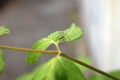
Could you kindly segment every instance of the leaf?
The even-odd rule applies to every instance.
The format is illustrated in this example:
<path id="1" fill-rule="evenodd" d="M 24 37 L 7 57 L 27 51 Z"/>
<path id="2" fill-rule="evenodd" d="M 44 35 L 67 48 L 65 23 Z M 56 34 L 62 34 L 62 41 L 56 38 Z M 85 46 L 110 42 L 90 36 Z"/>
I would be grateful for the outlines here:
<path id="1" fill-rule="evenodd" d="M 3 71 L 5 66 L 3 54 L 1 49 L 0 51 L 0 75 Z"/>
<path id="2" fill-rule="evenodd" d="M 10 32 L 11 31 L 7 28 L 5 27 L 7 26 L 4 25 L 0 26 L 0 36 L 3 35 L 9 34 Z"/>
<path id="3" fill-rule="evenodd" d="M 37 67 L 34 71 L 27 73 L 17 78 L 16 80 L 34 80 L 32 79 L 39 69 L 39 67 Z"/>
<path id="4" fill-rule="evenodd" d="M 50 60 L 46 63 L 36 69 L 32 72 L 22 76 L 16 80 L 86 80 L 84 76 L 81 72 L 79 68 L 70 60 L 59 56 L 60 57 L 56 57 Z"/>
<path id="5" fill-rule="evenodd" d="M 67 59 L 59 56 L 60 57 L 56 57 L 52 59 L 45 64 L 40 67 L 39 70 L 38 69 L 36 73 L 33 77 L 32 80 L 87 80 L 85 78 L 78 67 L 70 60 Z"/>
<path id="6" fill-rule="evenodd" d="M 76 25 L 74 24 L 76 23 L 72 23 L 71 27 L 70 28 L 65 30 L 64 33 L 65 35 L 66 33 L 65 41 L 71 41 L 79 39 L 83 36 L 83 31 L 84 30 L 80 29 L 81 28 Z"/>
<path id="7" fill-rule="evenodd" d="M 92 75 L 90 80 L 113 80 L 109 78 L 107 78 L 107 77 L 97 73 L 98 74 L 94 74 L 93 77 Z"/>
<path id="8" fill-rule="evenodd" d="M 97 73 L 93 75 L 92 75 L 90 80 L 114 80 L 112 79 L 107 77 Z M 120 70 L 116 71 L 110 72 L 108 73 L 112 75 L 115 77 L 120 79 Z"/>
<path id="9" fill-rule="evenodd" d="M 51 35 L 48 35 L 47 39 L 48 38 L 51 42 L 57 44 L 55 43 L 63 42 L 65 35 L 63 31 L 57 31 L 53 33 L 49 34 Z"/>
<path id="10" fill-rule="evenodd" d="M 62 31 L 57 31 L 53 33 L 52 33 L 45 38 L 42 39 L 35 43 L 32 48 L 35 49 L 40 50 L 44 50 L 48 47 L 53 43 L 53 44 L 57 44 L 61 42 L 70 41 L 71 41 L 81 38 L 82 34 L 83 36 L 83 31 L 77 26 L 73 23 L 70 28 L 67 29 Z M 39 58 L 41 55 L 41 53 L 30 52 L 27 57 L 26 60 L 26 62 L 30 64 L 37 63 Z"/>
<path id="11" fill-rule="evenodd" d="M 120 79 L 120 70 L 111 72 L 109 73 L 116 77 Z"/>
<path id="12" fill-rule="evenodd" d="M 92 63 L 91 59 L 89 57 L 79 56 L 78 59 L 79 60 L 87 64 L 91 65 Z M 83 73 L 85 71 L 89 69 L 85 67 L 76 63 L 75 63 L 80 69 Z"/>
<path id="13" fill-rule="evenodd" d="M 28 73 L 16 79 L 17 80 L 32 80 L 33 74 L 32 73 Z"/>
<path id="14" fill-rule="evenodd" d="M 83 34 L 83 30 L 81 29 L 73 23 L 70 28 L 67 29 L 62 31 L 57 31 L 55 32 L 50 34 L 47 38 L 51 40 L 53 43 L 57 43 L 71 41 L 76 40 L 81 38 Z"/>
<path id="15" fill-rule="evenodd" d="M 38 50 L 44 50 L 50 46 L 52 43 L 48 40 L 50 39 L 44 38 L 40 40 L 35 43 L 32 48 Z M 30 64 L 37 63 L 39 58 L 42 54 L 42 53 L 35 52 L 31 52 L 29 53 L 28 54 L 28 55 L 26 59 L 26 62 Z"/>

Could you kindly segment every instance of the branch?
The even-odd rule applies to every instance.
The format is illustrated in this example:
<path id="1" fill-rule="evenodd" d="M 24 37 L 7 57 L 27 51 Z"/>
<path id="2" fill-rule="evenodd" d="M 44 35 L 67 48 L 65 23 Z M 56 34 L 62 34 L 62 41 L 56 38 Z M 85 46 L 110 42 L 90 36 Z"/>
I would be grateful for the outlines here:
<path id="1" fill-rule="evenodd" d="M 113 76 L 112 75 L 105 72 L 94 67 L 83 62 L 74 58 L 70 56 L 65 54 L 66 53 L 62 53 L 61 55 L 79 64 L 90 69 L 99 73 L 110 78 L 114 80 L 120 80 L 120 79 L 117 78 Z"/>
<path id="2" fill-rule="evenodd" d="M 114 80 L 120 80 L 120 79 L 117 78 L 113 76 L 112 75 L 105 72 L 96 68 L 91 66 L 87 64 L 72 57 L 64 53 L 61 53 L 61 57 L 62 56 L 71 60 L 83 66 L 95 71 L 110 78 Z M 17 47 L 7 46 L 0 45 L 0 48 L 3 49 L 15 50 L 19 51 L 30 52 L 40 52 L 44 54 L 58 54 L 58 51 L 52 50 L 38 50 L 26 48 L 21 48 Z"/>
<path id="3" fill-rule="evenodd" d="M 58 53 L 58 51 L 52 50 L 39 50 L 27 48 L 23 48 L 10 46 L 6 46 L 0 45 L 0 48 L 3 49 L 13 50 L 26 52 L 38 52 L 45 53 L 49 54 L 47 53 L 54 54 Z"/>

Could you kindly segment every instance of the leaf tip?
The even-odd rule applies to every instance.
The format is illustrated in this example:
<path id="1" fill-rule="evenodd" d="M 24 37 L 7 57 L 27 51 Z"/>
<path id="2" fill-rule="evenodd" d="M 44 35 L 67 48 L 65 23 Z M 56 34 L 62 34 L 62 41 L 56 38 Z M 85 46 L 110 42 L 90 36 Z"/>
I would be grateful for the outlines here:
<path id="1" fill-rule="evenodd" d="M 10 34 L 10 29 L 6 28 L 6 26 L 5 25 L 1 25 L 0 28 L 0 35 Z"/>
<path id="2" fill-rule="evenodd" d="M 25 59 L 26 63 L 31 64 L 35 64 L 39 62 L 37 61 L 33 61 L 35 60 L 28 58 L 30 59 L 27 58 Z"/>

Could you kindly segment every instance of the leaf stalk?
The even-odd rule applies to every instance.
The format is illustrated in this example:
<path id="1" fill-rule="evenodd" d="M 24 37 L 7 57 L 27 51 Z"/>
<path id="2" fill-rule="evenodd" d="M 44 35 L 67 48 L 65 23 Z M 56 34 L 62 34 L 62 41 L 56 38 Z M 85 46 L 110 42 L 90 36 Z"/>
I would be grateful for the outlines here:
<path id="1" fill-rule="evenodd" d="M 61 55 L 61 51 L 59 45 L 57 44 L 55 44 L 56 47 L 58 52 L 57 56 L 60 56 Z"/>

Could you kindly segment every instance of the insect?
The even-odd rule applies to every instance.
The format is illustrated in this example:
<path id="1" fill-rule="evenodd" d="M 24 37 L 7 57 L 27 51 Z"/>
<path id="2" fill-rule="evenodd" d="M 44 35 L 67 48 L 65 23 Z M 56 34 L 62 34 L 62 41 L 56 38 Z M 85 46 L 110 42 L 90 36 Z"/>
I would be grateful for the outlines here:
<path id="1" fill-rule="evenodd" d="M 58 36 L 58 40 L 62 42 L 64 42 L 66 39 L 67 34 L 63 32 L 60 32 L 62 33 Z"/>
<path id="2" fill-rule="evenodd" d="M 61 40 L 65 38 L 65 35 L 58 37 L 59 40 Z"/>

